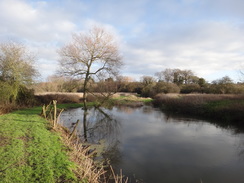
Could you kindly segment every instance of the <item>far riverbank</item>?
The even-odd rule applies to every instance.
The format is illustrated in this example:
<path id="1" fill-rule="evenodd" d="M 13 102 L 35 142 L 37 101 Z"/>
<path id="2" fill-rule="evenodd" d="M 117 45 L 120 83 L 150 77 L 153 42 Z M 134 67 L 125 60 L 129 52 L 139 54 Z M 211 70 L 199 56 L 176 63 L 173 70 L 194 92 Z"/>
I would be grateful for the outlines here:
<path id="1" fill-rule="evenodd" d="M 160 94 L 155 97 L 153 102 L 154 106 L 158 107 L 165 111 L 173 113 L 181 114 L 192 115 L 215 120 L 220 120 L 223 125 L 235 125 L 240 127 L 244 127 L 244 95 L 225 95 L 203 94 L 179 95 L 174 95 L 173 97 L 170 95 Z"/>

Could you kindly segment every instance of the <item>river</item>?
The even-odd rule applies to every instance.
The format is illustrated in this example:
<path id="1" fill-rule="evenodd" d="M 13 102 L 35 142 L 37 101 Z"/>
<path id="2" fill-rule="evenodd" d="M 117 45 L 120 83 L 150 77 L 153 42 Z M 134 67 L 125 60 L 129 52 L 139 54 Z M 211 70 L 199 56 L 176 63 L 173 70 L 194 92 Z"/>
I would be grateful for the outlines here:
<path id="1" fill-rule="evenodd" d="M 144 106 L 139 108 L 123 107 L 114 107 L 110 109 L 103 108 L 98 110 L 93 108 L 88 110 L 84 126 L 83 121 L 84 111 L 80 108 L 74 109 L 70 109 L 62 113 L 60 120 L 62 124 L 72 130 L 75 122 L 79 119 L 81 121 L 78 125 L 77 132 L 81 137 L 91 143 L 104 143 L 105 156 L 111 160 L 111 163 L 118 173 L 122 168 L 124 176 L 129 177 L 129 182 L 158 183 L 228 183 L 232 182 L 239 183 L 244 183 L 244 133 L 230 128 L 223 128 L 213 123 L 203 120 L 185 117 L 169 116 L 158 109 L 150 106 Z M 84 127 L 86 129 L 84 134 Z"/>

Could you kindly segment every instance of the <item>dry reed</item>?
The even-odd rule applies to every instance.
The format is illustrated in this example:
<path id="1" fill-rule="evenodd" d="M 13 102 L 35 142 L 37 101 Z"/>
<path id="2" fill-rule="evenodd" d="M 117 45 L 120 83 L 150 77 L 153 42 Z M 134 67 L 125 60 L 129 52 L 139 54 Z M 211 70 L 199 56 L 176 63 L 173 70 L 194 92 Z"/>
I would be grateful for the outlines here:
<path id="1" fill-rule="evenodd" d="M 91 158 L 93 154 L 89 154 L 89 148 L 85 148 L 82 144 L 78 139 L 75 140 L 76 137 L 70 138 L 70 134 L 67 129 L 57 124 L 54 130 L 60 133 L 62 138 L 62 141 L 64 144 L 68 149 L 68 151 L 67 151 L 71 161 L 75 163 L 76 167 L 74 171 L 76 175 L 79 180 L 84 180 L 85 182 L 94 183 L 106 183 L 111 182 L 110 176 L 107 175 L 107 172 L 103 166 L 97 166 L 92 158 Z M 128 183 L 128 178 L 124 179 L 121 171 L 120 175 L 116 175 L 111 165 L 110 168 L 109 172 L 113 173 L 112 174 L 111 176 L 112 178 L 114 183 Z"/>
<path id="2" fill-rule="evenodd" d="M 235 95 L 205 94 L 194 94 L 189 95 L 178 95 L 178 97 L 170 97 L 166 95 L 156 95 L 154 101 L 154 105 L 161 108 L 172 112 L 186 114 L 190 114 L 202 116 L 207 117 L 214 119 L 218 119 L 227 122 L 231 122 L 240 125 L 242 125 L 244 114 L 244 95 Z"/>

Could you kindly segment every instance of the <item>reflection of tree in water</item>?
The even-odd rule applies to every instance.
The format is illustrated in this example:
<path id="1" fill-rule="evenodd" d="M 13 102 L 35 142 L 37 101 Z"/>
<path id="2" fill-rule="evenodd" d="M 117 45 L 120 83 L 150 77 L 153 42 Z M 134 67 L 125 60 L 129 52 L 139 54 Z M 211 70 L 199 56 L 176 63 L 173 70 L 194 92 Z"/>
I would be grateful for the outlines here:
<path id="1" fill-rule="evenodd" d="M 116 107 L 118 110 L 128 114 L 130 114 L 134 112 L 135 108 L 125 106 L 121 105 L 122 106 L 116 106 Z"/>
<path id="2" fill-rule="evenodd" d="M 120 122 L 114 119 L 110 113 L 109 115 L 109 111 L 105 110 L 102 108 L 91 108 L 93 109 L 84 110 L 83 117 L 83 134 L 84 135 L 80 134 L 84 141 L 90 144 L 99 144 L 101 145 L 103 149 L 103 153 L 102 153 L 105 159 L 109 159 L 112 162 L 118 162 L 121 156 L 120 155 L 119 147 L 120 141 L 119 143 L 118 137 L 120 134 L 120 126 L 121 128 Z"/>
<path id="3" fill-rule="evenodd" d="M 238 139 L 237 146 L 236 145 L 237 149 L 237 152 L 240 159 L 241 160 L 243 161 L 244 159 L 244 134 L 243 133 L 241 134 L 236 134 Z"/>

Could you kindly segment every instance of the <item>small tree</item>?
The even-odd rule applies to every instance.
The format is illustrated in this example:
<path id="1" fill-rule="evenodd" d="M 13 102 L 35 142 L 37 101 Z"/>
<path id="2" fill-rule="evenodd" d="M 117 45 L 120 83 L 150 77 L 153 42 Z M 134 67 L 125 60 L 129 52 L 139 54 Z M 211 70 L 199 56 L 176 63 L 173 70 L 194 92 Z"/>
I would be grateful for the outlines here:
<path id="1" fill-rule="evenodd" d="M 35 77 L 39 75 L 37 71 L 34 67 L 34 63 L 35 59 L 33 55 L 26 49 L 26 47 L 20 44 L 9 42 L 10 43 L 0 44 L 0 80 L 7 82 L 14 83 L 12 82 L 24 85 L 28 85 L 33 83 Z"/>
<path id="2" fill-rule="evenodd" d="M 16 99 L 19 89 L 27 86 L 33 83 L 35 77 L 39 75 L 37 71 L 34 67 L 34 63 L 35 59 L 33 55 L 26 49 L 26 47 L 20 44 L 10 42 L 8 43 L 4 43 L 0 44 L 0 88 L 4 88 L 5 89 L 1 92 L 5 91 L 4 96 L 4 103 L 10 102 L 14 102 Z"/>
<path id="3" fill-rule="evenodd" d="M 221 78 L 216 80 L 212 81 L 211 90 L 211 92 L 215 93 L 226 94 L 235 93 L 235 86 L 232 80 L 229 76 L 225 76 Z"/>
<path id="4" fill-rule="evenodd" d="M 85 108 L 86 108 L 87 94 L 89 91 L 89 80 L 93 79 L 97 79 L 113 77 L 118 74 L 118 70 L 122 64 L 117 44 L 116 45 L 115 39 L 111 34 L 104 29 L 99 27 L 93 27 L 89 32 L 85 33 L 73 34 L 73 38 L 71 42 L 63 47 L 58 51 L 60 58 L 59 62 L 60 66 L 59 72 L 65 75 L 77 77 L 80 77 L 84 79 L 83 89 L 84 95 L 83 94 Z"/>

